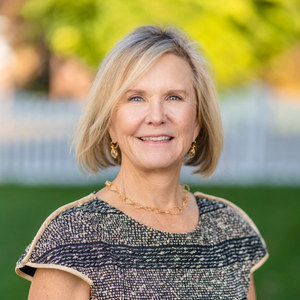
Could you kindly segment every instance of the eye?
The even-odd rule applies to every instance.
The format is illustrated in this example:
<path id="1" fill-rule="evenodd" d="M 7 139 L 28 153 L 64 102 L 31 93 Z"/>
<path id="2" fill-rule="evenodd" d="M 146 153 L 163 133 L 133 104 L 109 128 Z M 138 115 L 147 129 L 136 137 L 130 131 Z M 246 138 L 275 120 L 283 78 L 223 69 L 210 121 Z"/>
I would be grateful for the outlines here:
<path id="1" fill-rule="evenodd" d="M 178 100 L 176 101 L 183 99 L 180 97 L 175 95 L 171 95 L 167 98 L 170 100 L 174 101 Z"/>
<path id="2" fill-rule="evenodd" d="M 130 96 L 129 101 L 136 102 L 141 102 L 143 99 L 141 97 L 137 96 L 132 96 L 134 97 L 131 97 Z"/>

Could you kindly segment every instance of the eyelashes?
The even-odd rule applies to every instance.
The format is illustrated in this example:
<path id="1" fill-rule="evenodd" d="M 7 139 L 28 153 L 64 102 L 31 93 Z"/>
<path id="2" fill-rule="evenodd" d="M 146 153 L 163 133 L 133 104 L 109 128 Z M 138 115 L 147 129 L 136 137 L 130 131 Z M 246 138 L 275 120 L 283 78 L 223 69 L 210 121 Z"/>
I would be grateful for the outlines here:
<path id="1" fill-rule="evenodd" d="M 167 98 L 170 100 L 175 101 L 178 100 L 176 101 L 181 100 L 182 100 L 182 97 L 176 95 L 172 95 Z"/>
<path id="2" fill-rule="evenodd" d="M 137 96 L 133 96 L 129 98 L 129 101 L 132 102 L 140 102 L 144 99 L 141 97 Z"/>
<path id="3" fill-rule="evenodd" d="M 170 95 L 166 97 L 166 100 L 175 101 L 181 101 L 183 98 L 181 96 L 175 95 Z M 131 96 L 133 97 L 129 97 L 128 101 L 131 102 L 142 102 L 144 100 L 143 97 L 139 96 Z"/>

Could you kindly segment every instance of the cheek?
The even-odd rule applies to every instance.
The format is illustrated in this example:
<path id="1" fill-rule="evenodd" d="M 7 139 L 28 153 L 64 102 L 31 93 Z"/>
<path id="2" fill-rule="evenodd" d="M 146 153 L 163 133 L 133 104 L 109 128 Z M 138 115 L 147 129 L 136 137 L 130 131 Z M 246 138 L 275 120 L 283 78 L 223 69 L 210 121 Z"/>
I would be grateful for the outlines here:
<path id="1" fill-rule="evenodd" d="M 109 131 L 111 135 L 111 138 L 113 135 L 116 139 L 121 140 L 124 136 L 134 134 L 142 120 L 142 112 L 138 111 L 135 109 L 130 109 L 126 108 L 128 109 L 120 109 L 114 114 Z"/>
<path id="2" fill-rule="evenodd" d="M 187 137 L 189 133 L 192 134 L 194 133 L 196 126 L 197 128 L 196 117 L 196 112 L 194 108 L 195 107 L 189 107 L 185 108 L 181 108 L 180 111 L 173 111 L 172 113 L 173 117 L 177 119 L 177 122 L 180 126 L 181 130 L 183 130 L 187 135 Z"/>
<path id="3" fill-rule="evenodd" d="M 183 128 L 183 132 L 185 136 L 187 141 L 185 142 L 190 143 L 195 140 L 198 135 L 199 131 L 199 127 L 198 124 L 195 119 L 196 119 L 196 116 L 192 114 L 191 113 L 190 118 L 184 118 L 186 119 L 182 120 Z"/>

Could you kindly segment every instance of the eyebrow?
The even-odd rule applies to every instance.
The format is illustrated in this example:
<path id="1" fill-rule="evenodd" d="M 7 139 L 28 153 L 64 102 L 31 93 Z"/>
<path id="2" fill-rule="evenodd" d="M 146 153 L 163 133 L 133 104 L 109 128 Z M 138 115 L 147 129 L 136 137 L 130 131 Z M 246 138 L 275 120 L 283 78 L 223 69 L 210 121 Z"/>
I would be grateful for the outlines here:
<path id="1" fill-rule="evenodd" d="M 125 95 L 130 94 L 145 94 L 145 91 L 137 89 L 130 89 L 126 91 L 125 94 Z"/>
<path id="2" fill-rule="evenodd" d="M 176 94 L 180 94 L 185 96 L 189 94 L 188 93 L 186 90 L 180 89 L 169 89 L 171 90 L 167 90 L 164 94 L 166 95 L 174 93 Z M 126 96 L 128 94 L 138 94 L 143 95 L 147 93 L 143 90 L 137 89 L 130 89 L 125 92 Z"/>

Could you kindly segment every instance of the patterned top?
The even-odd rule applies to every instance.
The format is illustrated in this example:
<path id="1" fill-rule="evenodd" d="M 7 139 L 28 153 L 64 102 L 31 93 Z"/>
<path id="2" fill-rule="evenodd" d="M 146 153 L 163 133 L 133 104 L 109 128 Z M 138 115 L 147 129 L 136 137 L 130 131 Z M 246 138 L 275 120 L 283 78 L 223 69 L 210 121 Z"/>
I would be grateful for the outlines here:
<path id="1" fill-rule="evenodd" d="M 250 281 L 250 273 L 262 265 L 268 256 L 265 244 L 255 225 L 243 211 L 228 201 L 199 193 L 195 193 L 200 212 L 199 224 L 194 231 L 187 233 L 168 233 L 151 228 L 136 221 L 116 208 L 99 199 L 93 194 L 62 207 L 48 217 L 33 240 L 17 263 L 16 272 L 26 279 L 31 280 L 36 268 L 54 268 L 69 272 L 85 280 L 91 287 L 91 299 L 246 299 Z"/>

